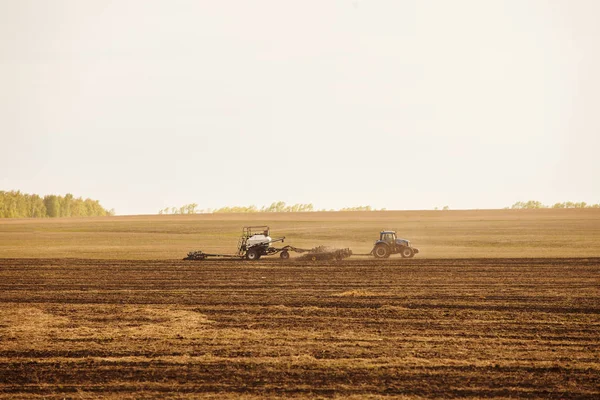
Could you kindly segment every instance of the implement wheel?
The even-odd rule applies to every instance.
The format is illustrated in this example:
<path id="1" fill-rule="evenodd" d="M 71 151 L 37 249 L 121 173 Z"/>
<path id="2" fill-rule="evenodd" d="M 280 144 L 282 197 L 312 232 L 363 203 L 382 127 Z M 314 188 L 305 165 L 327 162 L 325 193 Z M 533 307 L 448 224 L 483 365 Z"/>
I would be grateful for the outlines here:
<path id="1" fill-rule="evenodd" d="M 246 257 L 249 260 L 259 260 L 260 258 L 260 254 L 257 249 L 252 249 L 247 252 Z"/>
<path id="2" fill-rule="evenodd" d="M 290 255 L 288 251 L 282 251 L 280 254 L 280 258 L 286 260 L 290 258 Z"/>
<path id="3" fill-rule="evenodd" d="M 373 250 L 373 255 L 377 258 L 388 258 L 390 255 L 390 250 L 388 246 L 384 244 L 378 244 Z"/>

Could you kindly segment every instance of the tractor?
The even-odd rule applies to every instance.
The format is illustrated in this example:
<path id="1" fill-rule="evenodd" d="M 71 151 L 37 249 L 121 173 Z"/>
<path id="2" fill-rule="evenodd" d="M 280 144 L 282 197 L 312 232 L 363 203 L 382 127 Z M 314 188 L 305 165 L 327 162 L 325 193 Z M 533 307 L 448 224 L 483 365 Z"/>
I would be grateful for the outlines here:
<path id="1" fill-rule="evenodd" d="M 415 254 L 420 253 L 418 249 L 412 246 L 409 240 L 397 238 L 395 231 L 381 231 L 379 240 L 375 242 L 373 250 L 370 252 L 377 258 L 387 258 L 392 254 L 401 254 L 402 257 L 407 258 L 412 258 Z"/>

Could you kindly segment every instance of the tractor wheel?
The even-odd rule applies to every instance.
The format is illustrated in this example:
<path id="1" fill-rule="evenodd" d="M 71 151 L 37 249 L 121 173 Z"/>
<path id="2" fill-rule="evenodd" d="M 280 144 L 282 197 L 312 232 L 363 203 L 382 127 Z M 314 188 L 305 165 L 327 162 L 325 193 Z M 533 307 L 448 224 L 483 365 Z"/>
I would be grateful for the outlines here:
<path id="1" fill-rule="evenodd" d="M 388 246 L 384 244 L 379 244 L 374 248 L 373 253 L 376 258 L 388 258 L 390 255 L 390 250 Z"/>
<path id="2" fill-rule="evenodd" d="M 260 255 L 258 251 L 255 249 L 250 249 L 246 254 L 246 258 L 249 260 L 258 260 L 260 259 Z"/>
<path id="3" fill-rule="evenodd" d="M 413 250 L 409 247 L 406 247 L 402 249 L 401 252 L 402 257 L 407 258 L 411 258 L 415 255 L 414 254 Z"/>
<path id="4" fill-rule="evenodd" d="M 280 254 L 280 258 L 285 260 L 289 259 L 290 255 L 288 251 L 282 251 Z"/>

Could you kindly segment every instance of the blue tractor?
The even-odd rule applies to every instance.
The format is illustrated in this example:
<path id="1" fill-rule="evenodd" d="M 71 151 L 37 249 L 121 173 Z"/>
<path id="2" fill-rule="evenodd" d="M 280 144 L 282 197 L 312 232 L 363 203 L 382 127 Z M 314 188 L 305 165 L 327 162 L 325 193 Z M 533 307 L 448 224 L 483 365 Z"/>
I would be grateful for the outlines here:
<path id="1" fill-rule="evenodd" d="M 401 254 L 402 257 L 407 258 L 412 258 L 415 254 L 420 253 L 418 249 L 412 246 L 409 240 L 396 238 L 396 231 L 381 231 L 379 240 L 376 241 L 373 250 L 370 252 L 377 258 L 387 258 L 392 254 Z"/>

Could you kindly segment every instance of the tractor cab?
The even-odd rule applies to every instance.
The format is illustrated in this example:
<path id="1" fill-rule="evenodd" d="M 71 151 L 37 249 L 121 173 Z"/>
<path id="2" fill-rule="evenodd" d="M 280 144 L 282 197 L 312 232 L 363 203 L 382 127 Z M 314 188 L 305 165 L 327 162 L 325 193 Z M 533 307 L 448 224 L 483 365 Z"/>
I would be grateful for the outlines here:
<path id="1" fill-rule="evenodd" d="M 394 244 L 396 241 L 396 232 L 394 231 L 381 231 L 380 234 L 380 240 L 389 244 Z"/>

